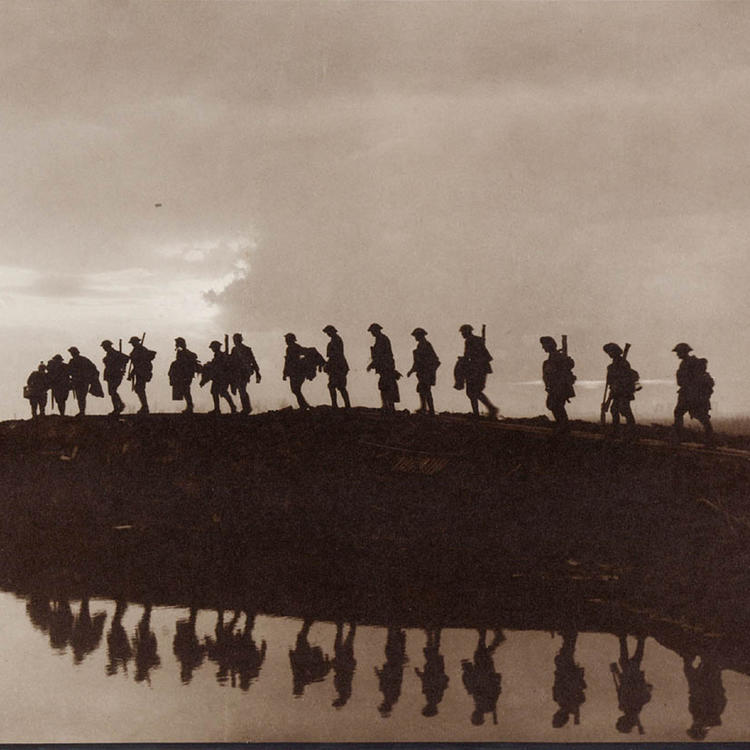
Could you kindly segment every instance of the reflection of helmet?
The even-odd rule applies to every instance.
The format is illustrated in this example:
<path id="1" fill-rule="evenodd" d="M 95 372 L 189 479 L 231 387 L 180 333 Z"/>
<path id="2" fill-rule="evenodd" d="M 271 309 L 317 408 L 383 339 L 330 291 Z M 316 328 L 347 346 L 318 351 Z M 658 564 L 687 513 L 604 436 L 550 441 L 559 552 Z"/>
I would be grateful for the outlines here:
<path id="1" fill-rule="evenodd" d="M 412 331 L 411 335 L 415 337 L 422 336 L 426 336 L 427 332 L 422 328 L 421 327 L 417 327 Z"/>
<path id="2" fill-rule="evenodd" d="M 438 711 L 437 705 L 429 704 L 424 706 L 422 710 L 422 715 L 426 717 L 431 717 L 437 715 Z"/>
<path id="3" fill-rule="evenodd" d="M 106 348 L 113 346 L 113 342 L 109 340 L 106 339 L 101 342 L 101 347 Z"/>
<path id="4" fill-rule="evenodd" d="M 322 329 L 322 331 L 326 333 L 333 334 L 337 333 L 337 329 L 332 325 L 329 324 Z"/>
<path id="5" fill-rule="evenodd" d="M 685 731 L 688 736 L 695 740 L 704 740 L 708 733 L 708 729 L 706 727 L 695 724 Z"/>
<path id="6" fill-rule="evenodd" d="M 623 715 L 618 718 L 615 725 L 617 730 L 622 733 L 630 733 L 633 728 L 637 722 L 635 721 L 627 715 Z"/>
<path id="7" fill-rule="evenodd" d="M 676 344 L 672 351 L 678 353 L 678 354 L 683 352 L 687 353 L 693 350 L 689 344 L 683 342 Z"/>
<path id="8" fill-rule="evenodd" d="M 476 709 L 472 712 L 471 719 L 471 723 L 476 726 L 482 725 L 484 722 L 484 714 L 480 709 Z"/>
<path id="9" fill-rule="evenodd" d="M 564 709 L 559 709 L 553 716 L 552 720 L 552 724 L 553 728 L 560 728 L 566 725 L 569 720 L 569 716 L 568 712 Z"/>
<path id="10" fill-rule="evenodd" d="M 539 340 L 540 344 L 545 348 L 550 347 L 557 348 L 556 342 L 554 338 L 550 336 L 542 336 Z"/>
<path id="11" fill-rule="evenodd" d="M 284 337 L 286 342 L 292 342 L 296 341 L 296 335 L 290 332 L 284 335 Z"/>
<path id="12" fill-rule="evenodd" d="M 219 341 L 215 340 L 214 340 L 209 343 L 209 348 L 215 351 L 220 351 L 222 347 L 222 345 Z"/>
<path id="13" fill-rule="evenodd" d="M 233 340 L 235 343 L 239 343 L 243 341 L 243 337 L 241 333 L 237 333 L 233 334 Z"/>
<path id="14" fill-rule="evenodd" d="M 603 346 L 603 351 L 608 354 L 616 356 L 624 354 L 622 348 L 617 344 L 613 342 L 609 342 Z"/>
<path id="15" fill-rule="evenodd" d="M 140 337 L 136 336 L 132 336 L 129 340 L 130 345 L 131 344 L 139 344 L 142 342 L 141 341 Z"/>
<path id="16" fill-rule="evenodd" d="M 184 338 L 182 337 L 179 337 L 175 338 L 175 344 L 184 347 L 186 346 L 186 342 Z"/>
<path id="17" fill-rule="evenodd" d="M 469 324 L 464 324 L 459 327 L 459 332 L 462 333 L 468 332 L 469 333 L 473 332 L 473 328 L 474 327 Z"/>
<path id="18" fill-rule="evenodd" d="M 372 323 L 368 328 L 368 332 L 380 331 L 382 330 L 382 326 L 380 324 L 376 323 Z"/>
<path id="19" fill-rule="evenodd" d="M 80 353 L 78 348 L 74 346 L 68 349 L 69 353 L 74 356 L 79 354 Z"/>

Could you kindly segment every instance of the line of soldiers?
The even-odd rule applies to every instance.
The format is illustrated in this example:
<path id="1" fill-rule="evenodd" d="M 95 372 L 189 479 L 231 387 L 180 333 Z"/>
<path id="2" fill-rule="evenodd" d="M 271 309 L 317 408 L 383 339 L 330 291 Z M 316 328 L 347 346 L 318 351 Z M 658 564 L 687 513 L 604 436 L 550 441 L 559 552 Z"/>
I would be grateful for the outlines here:
<path id="1" fill-rule="evenodd" d="M 234 333 L 231 353 L 226 335 L 223 347 L 216 339 L 209 344 L 213 357 L 203 365 L 181 336 L 175 339 L 175 358 L 168 369 L 173 400 L 185 400 L 185 413 L 194 412 L 191 385 L 198 374 L 201 387 L 210 382 L 215 415 L 221 412 L 220 401 L 225 400 L 231 413 L 238 412 L 230 393 L 240 396 L 241 413 L 249 414 L 252 410 L 247 388 L 251 379 L 261 382 L 260 369 L 251 348 L 243 343 L 242 333 Z M 301 346 L 293 332 L 284 335 L 286 346 L 282 376 L 287 381 L 300 409 L 311 408 L 302 391 L 305 380 L 313 380 L 319 372 L 326 372 L 332 408 L 338 408 L 339 395 L 346 409 L 351 405 L 347 387 L 348 368 L 343 341 L 333 324 L 322 329 L 330 337 L 324 357 L 316 348 Z M 30 374 L 23 394 L 31 403 L 32 417 L 45 414 L 48 389 L 61 414 L 65 414 L 65 402 L 71 390 L 75 393 L 80 415 L 85 414 L 86 395 L 103 396 L 97 367 L 72 346 L 67 364 L 59 354 Z M 681 435 L 685 413 L 698 420 L 704 427 L 707 442 L 714 440 L 709 411 L 714 382 L 706 368 L 708 362 L 689 353 L 693 350 L 687 343 L 678 343 L 673 349 L 680 361 L 676 376 L 679 389 L 673 420 L 677 436 Z M 130 337 L 131 353 L 125 354 L 106 339 L 101 345 L 105 351 L 103 376 L 113 406 L 112 415 L 119 415 L 126 406 L 117 392 L 126 374 L 140 402 L 139 415 L 149 412 L 145 385 L 152 379 L 154 352 L 144 346 L 144 335 Z M 500 412 L 484 392 L 493 359 L 486 347 L 484 328 L 481 336 L 475 334 L 472 326 L 466 323 L 458 329 L 464 341 L 464 351 L 454 366 L 454 387 L 467 393 L 473 416 L 479 416 L 479 403 L 485 407 L 488 417 L 495 420 Z M 603 425 L 609 412 L 616 432 L 623 417 L 629 430 L 636 424 L 631 405 L 640 386 L 639 375 L 627 360 L 629 347 L 609 342 L 602 349 L 612 360 L 607 369 L 601 416 Z M 575 395 L 575 362 L 567 353 L 567 337 L 563 336 L 561 349 L 552 336 L 542 336 L 539 341 L 548 358 L 543 362 L 542 375 L 547 396 L 546 403 L 561 434 L 570 430 L 566 405 Z M 367 370 L 377 373 L 382 411 L 392 414 L 400 401 L 399 380 L 403 377 L 396 366 L 391 344 L 381 325 L 373 322 L 367 329 L 373 338 Z M 432 390 L 441 363 L 423 327 L 416 327 L 411 333 L 417 343 L 407 377 L 415 374 L 420 405 L 416 413 L 436 415 Z"/>

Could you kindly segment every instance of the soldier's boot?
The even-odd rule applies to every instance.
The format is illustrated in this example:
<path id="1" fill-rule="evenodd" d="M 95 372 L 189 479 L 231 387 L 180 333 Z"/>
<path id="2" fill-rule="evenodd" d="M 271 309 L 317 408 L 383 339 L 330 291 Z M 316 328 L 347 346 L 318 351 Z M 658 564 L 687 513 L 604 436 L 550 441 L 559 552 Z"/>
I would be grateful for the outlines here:
<path id="1" fill-rule="evenodd" d="M 330 397 L 331 401 L 331 405 L 334 409 L 338 408 L 337 395 L 335 387 L 329 386 L 328 390 L 329 390 Z"/>
<path id="2" fill-rule="evenodd" d="M 425 397 L 420 393 L 419 397 L 420 401 L 420 406 L 418 410 L 417 411 L 418 414 L 424 414 L 426 410 Z"/>
<path id="3" fill-rule="evenodd" d="M 475 398 L 471 398 L 470 401 L 472 409 L 472 416 L 475 417 L 479 417 L 479 413 L 478 400 Z"/>
<path id="4" fill-rule="evenodd" d="M 499 414 L 499 410 L 489 399 L 484 393 L 479 395 L 478 400 L 484 404 L 488 411 L 488 418 L 492 420 L 496 420 Z"/>
<path id="5" fill-rule="evenodd" d="M 232 399 L 228 394 L 224 394 L 224 397 L 228 404 L 230 409 L 230 413 L 232 414 L 236 414 L 237 413 L 237 409 Z"/>
<path id="6" fill-rule="evenodd" d="M 185 399 L 186 407 L 182 413 L 192 414 L 194 410 L 193 399 L 192 401 L 192 396 L 189 391 L 185 395 Z"/>

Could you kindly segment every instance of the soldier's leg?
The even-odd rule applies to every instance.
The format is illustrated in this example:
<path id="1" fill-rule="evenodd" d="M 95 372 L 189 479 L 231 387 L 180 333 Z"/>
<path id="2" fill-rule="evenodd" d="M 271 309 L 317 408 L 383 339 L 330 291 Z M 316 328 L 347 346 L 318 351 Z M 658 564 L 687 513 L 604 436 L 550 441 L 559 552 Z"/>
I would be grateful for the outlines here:
<path id="1" fill-rule="evenodd" d="M 191 392 L 189 383 L 185 388 L 183 392 L 186 405 L 185 413 L 192 413 L 194 409 L 194 406 Z"/>
<path id="2" fill-rule="evenodd" d="M 87 394 L 88 386 L 84 385 L 85 386 L 77 386 L 75 390 L 75 394 L 79 410 L 77 417 L 85 415 L 86 403 L 86 398 Z"/>
<path id="3" fill-rule="evenodd" d="M 629 401 L 623 401 L 620 407 L 621 414 L 625 419 L 627 426 L 635 426 L 635 418 Z"/>
<path id="4" fill-rule="evenodd" d="M 620 423 L 620 407 L 617 401 L 613 399 L 611 404 L 610 411 L 612 418 L 612 423 L 615 430 L 619 427 Z"/>
<path id="5" fill-rule="evenodd" d="M 213 388 L 211 392 L 212 394 L 212 398 L 214 407 L 211 413 L 216 414 L 220 414 L 221 412 L 220 407 L 219 392 Z"/>
<path id="6" fill-rule="evenodd" d="M 346 387 L 342 387 L 338 390 L 340 390 L 344 403 L 344 407 L 347 409 L 351 408 L 350 399 Z"/>
<path id="7" fill-rule="evenodd" d="M 301 390 L 304 379 L 295 378 L 290 380 L 292 391 L 297 399 L 298 405 L 300 409 L 308 409 L 310 408 Z"/>
<path id="8" fill-rule="evenodd" d="M 247 384 L 246 383 L 238 385 L 238 391 L 240 399 L 242 413 L 249 414 L 252 410 L 249 395 L 247 389 Z"/>
<path id="9" fill-rule="evenodd" d="M 37 404 L 36 399 L 33 395 L 30 399 L 29 397 L 29 402 L 31 410 L 32 419 L 33 419 L 37 417 Z"/>
<path id="10" fill-rule="evenodd" d="M 66 403 L 68 394 L 63 392 L 55 395 L 55 400 L 58 405 L 58 409 L 61 416 L 64 416 L 65 414 Z"/>
<path id="11" fill-rule="evenodd" d="M 233 415 L 237 410 L 233 400 L 230 395 L 228 390 L 228 386 L 225 386 L 222 390 L 221 395 L 227 402 L 230 408 L 230 411 Z"/>
<path id="12" fill-rule="evenodd" d="M 338 408 L 337 398 L 336 387 L 329 383 L 328 388 L 329 393 L 331 401 L 332 408 Z"/>
<path id="13" fill-rule="evenodd" d="M 435 411 L 433 397 L 431 390 L 431 387 L 428 386 L 426 389 L 425 398 L 429 415 L 434 415 Z"/>
<path id="14" fill-rule="evenodd" d="M 40 396 L 39 403 L 39 412 L 40 416 L 45 416 L 45 412 L 47 401 L 47 393 L 45 392 Z"/>
<path id="15" fill-rule="evenodd" d="M 138 379 L 137 378 L 135 386 L 135 391 L 139 399 L 141 406 L 138 413 L 144 414 L 149 413 L 149 409 L 146 394 L 146 384 Z"/>
<path id="16" fill-rule="evenodd" d="M 480 392 L 477 397 L 480 402 L 484 404 L 488 411 L 488 416 L 493 419 L 497 417 L 498 413 L 498 409 L 489 399 L 484 393 L 485 392 Z"/>

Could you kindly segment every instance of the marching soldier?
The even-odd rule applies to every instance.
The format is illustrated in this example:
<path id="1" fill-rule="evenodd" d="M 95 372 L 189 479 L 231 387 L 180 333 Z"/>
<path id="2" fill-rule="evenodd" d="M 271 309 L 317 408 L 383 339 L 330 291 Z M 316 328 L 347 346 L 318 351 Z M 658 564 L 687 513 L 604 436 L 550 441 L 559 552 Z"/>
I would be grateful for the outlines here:
<path id="1" fill-rule="evenodd" d="M 714 387 L 714 381 L 706 370 L 707 360 L 698 358 L 690 354 L 692 348 L 686 343 L 678 343 L 672 350 L 681 361 L 676 374 L 676 379 L 678 387 L 678 400 L 674 412 L 674 426 L 676 438 L 681 439 L 683 427 L 683 421 L 685 413 L 689 413 L 690 417 L 696 419 L 703 425 L 707 444 L 713 444 L 713 431 L 709 414 L 711 407 L 710 400 Z"/>
<path id="2" fill-rule="evenodd" d="M 378 385 L 381 397 L 382 411 L 395 413 L 395 404 L 401 400 L 397 381 L 401 376 L 396 369 L 390 341 L 388 337 L 382 333 L 382 326 L 373 322 L 367 329 L 373 336 L 375 341 L 371 349 L 371 361 L 366 368 L 368 372 L 374 369 L 379 376 Z"/>
<path id="3" fill-rule="evenodd" d="M 169 381 L 172 388 L 172 400 L 185 400 L 186 407 L 182 413 L 193 413 L 194 406 L 191 391 L 191 384 L 195 375 L 201 372 L 201 365 L 196 354 L 187 349 L 185 339 L 179 336 L 175 340 L 175 360 L 171 363 L 168 373 Z"/>
<path id="4" fill-rule="evenodd" d="M 46 367 L 44 363 L 40 363 L 37 369 L 30 374 L 27 380 L 25 391 L 25 395 L 29 400 L 32 413 L 32 419 L 38 416 L 44 416 L 47 402 L 47 391 L 49 384 Z"/>
<path id="5" fill-rule="evenodd" d="M 473 415 L 478 418 L 479 414 L 478 402 L 481 402 L 487 408 L 489 419 L 495 419 L 498 415 L 498 409 L 484 393 L 487 375 L 493 371 L 490 364 L 492 358 L 487 349 L 483 338 L 473 334 L 473 326 L 465 324 L 458 329 L 465 341 L 464 355 L 458 358 L 454 371 L 456 383 L 454 387 L 458 390 L 466 389 L 466 394 L 470 401 Z"/>
<path id="6" fill-rule="evenodd" d="M 119 351 L 114 349 L 113 344 L 110 340 L 105 340 L 100 344 L 106 353 L 103 359 L 104 366 L 103 379 L 107 382 L 108 392 L 112 400 L 113 410 L 110 414 L 116 416 L 120 414 L 124 409 L 125 405 L 117 391 L 123 379 L 129 359 L 128 356 Z"/>
<path id="7" fill-rule="evenodd" d="M 440 362 L 431 344 L 426 339 L 427 333 L 422 327 L 416 327 L 411 334 L 417 340 L 417 345 L 413 352 L 413 365 L 407 374 L 407 378 L 414 372 L 417 376 L 417 390 L 420 400 L 420 407 L 417 413 L 422 414 L 427 413 L 434 416 L 435 412 L 431 388 L 435 385 L 437 368 L 440 366 Z"/>
<path id="8" fill-rule="evenodd" d="M 231 366 L 229 355 L 222 351 L 222 346 L 219 341 L 215 340 L 210 343 L 209 347 L 213 352 L 213 358 L 202 367 L 201 387 L 211 380 L 211 394 L 213 399 L 214 409 L 209 413 L 217 415 L 221 413 L 220 406 L 220 397 L 226 399 L 232 414 L 236 413 L 237 409 L 228 391 L 231 379 Z"/>
<path id="9" fill-rule="evenodd" d="M 295 333 L 287 333 L 284 338 L 287 345 L 284 361 L 283 380 L 289 379 L 291 391 L 295 396 L 297 400 L 299 408 L 305 410 L 311 408 L 302 393 L 301 388 L 306 378 L 309 374 L 309 364 L 306 360 L 305 348 L 297 342 Z"/>
<path id="10" fill-rule="evenodd" d="M 81 355 L 77 347 L 73 346 L 68 349 L 71 356 L 67 366 L 69 372 L 71 385 L 77 401 L 79 409 L 77 416 L 85 416 L 86 400 L 89 391 L 94 395 L 103 396 L 99 379 L 99 371 L 91 360 Z"/>
<path id="11" fill-rule="evenodd" d="M 560 728 L 566 725 L 572 715 L 576 725 L 580 723 L 580 709 L 585 700 L 585 690 L 587 686 L 584 677 L 584 668 L 578 665 L 575 660 L 575 651 L 578 632 L 574 630 L 567 630 L 562 633 L 562 644 L 560 650 L 554 659 L 555 667 L 553 689 L 553 698 L 559 707 L 553 716 L 552 721 L 553 728 Z"/>
<path id="12" fill-rule="evenodd" d="M 473 698 L 475 708 L 471 715 L 471 723 L 477 727 L 485 722 L 485 714 L 492 714 L 493 723 L 497 725 L 497 703 L 502 690 L 502 675 L 496 671 L 493 659 L 493 654 L 504 638 L 502 631 L 496 630 L 493 639 L 490 644 L 486 644 L 486 630 L 480 630 L 478 642 L 472 662 L 466 659 L 462 659 L 461 664 L 463 673 L 462 678 L 466 690 Z"/>
<path id="13" fill-rule="evenodd" d="M 553 413 L 558 431 L 566 433 L 569 429 L 568 416 L 566 411 L 565 404 L 576 395 L 573 386 L 576 378 L 572 371 L 575 364 L 573 359 L 563 352 L 558 350 L 555 339 L 549 336 L 542 336 L 539 341 L 543 349 L 549 356 L 543 363 L 543 380 L 547 394 L 546 406 Z"/>
<path id="14" fill-rule="evenodd" d="M 146 383 L 151 380 L 153 372 L 153 360 L 156 355 L 156 352 L 146 348 L 143 344 L 143 339 L 133 335 L 129 340 L 132 347 L 130 355 L 131 369 L 128 375 L 128 379 L 132 381 L 132 387 L 139 399 L 141 406 L 137 414 L 149 414 L 149 409 L 146 393 Z"/>
<path id="15" fill-rule="evenodd" d="M 246 415 L 252 413 L 252 408 L 247 388 L 251 376 L 255 374 L 256 383 L 261 383 L 261 374 L 258 365 L 251 348 L 244 344 L 242 334 L 236 332 L 233 336 L 234 346 L 230 355 L 233 373 L 232 393 L 238 390 L 242 407 L 241 412 Z"/>
<path id="16" fill-rule="evenodd" d="M 638 372 L 633 369 L 625 357 L 622 348 L 617 344 L 611 342 L 603 346 L 603 351 L 611 357 L 612 362 L 607 368 L 606 385 L 609 390 L 610 411 L 612 415 L 613 425 L 616 431 L 620 423 L 620 416 L 624 417 L 629 428 L 635 425 L 635 420 L 630 403 L 635 397 L 639 376 Z M 603 411 L 603 419 L 606 412 Z"/>
<path id="17" fill-rule="evenodd" d="M 61 416 L 65 415 L 66 402 L 71 389 L 69 370 L 67 363 L 64 362 L 62 355 L 56 354 L 51 358 L 47 364 L 47 376 L 52 397 L 53 402 L 57 404 L 59 412 Z"/>
<path id="18" fill-rule="evenodd" d="M 618 706 L 623 715 L 616 720 L 616 728 L 619 732 L 627 734 L 636 726 L 640 735 L 645 733 L 640 721 L 640 714 L 643 708 L 651 699 L 652 685 L 646 682 L 645 673 L 641 668 L 641 664 L 644 654 L 645 636 L 637 636 L 635 653 L 630 657 L 626 636 L 621 634 L 619 638 L 620 648 L 620 655 L 619 664 L 613 662 L 610 666 L 618 698 Z"/>
<path id="19" fill-rule="evenodd" d="M 327 360 L 324 369 L 328 376 L 328 389 L 330 394 L 332 407 L 337 409 L 337 390 L 341 393 L 345 408 L 350 408 L 350 402 L 347 390 L 347 376 L 349 367 L 344 355 L 344 347 L 343 342 L 336 329 L 333 325 L 327 325 L 323 330 L 330 338 L 326 351 Z"/>

